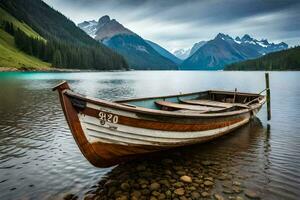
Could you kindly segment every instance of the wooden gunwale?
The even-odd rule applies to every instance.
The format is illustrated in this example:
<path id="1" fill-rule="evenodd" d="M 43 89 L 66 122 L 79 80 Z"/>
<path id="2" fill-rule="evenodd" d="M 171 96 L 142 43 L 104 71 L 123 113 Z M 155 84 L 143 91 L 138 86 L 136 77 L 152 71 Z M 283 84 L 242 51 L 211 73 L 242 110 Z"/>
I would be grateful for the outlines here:
<path id="1" fill-rule="evenodd" d="M 151 97 L 133 98 L 124 99 L 113 101 L 117 103 L 122 103 L 134 101 L 141 100 L 147 100 L 161 98 L 165 98 L 180 97 L 184 96 L 195 95 L 203 93 L 208 93 L 208 94 L 212 93 L 217 94 L 221 94 L 234 95 L 235 92 L 234 91 L 230 91 L 212 90 L 206 90 L 208 91 L 194 92 L 190 93 L 186 93 L 175 95 L 157 96 Z M 237 95 L 246 96 L 264 96 L 257 93 L 252 93 L 240 92 L 236 92 Z"/>
<path id="2" fill-rule="evenodd" d="M 104 106 L 117 109 L 128 111 L 136 113 L 140 113 L 152 115 L 162 116 L 183 117 L 194 118 L 194 117 L 215 118 L 230 116 L 241 114 L 249 112 L 254 109 L 259 108 L 265 101 L 265 96 L 261 95 L 259 95 L 263 98 L 262 103 L 258 103 L 254 104 L 248 109 L 247 108 L 235 111 L 226 112 L 222 113 L 209 113 L 211 114 L 203 113 L 204 114 L 198 113 L 182 113 L 169 111 L 157 110 L 142 107 L 134 106 L 136 107 L 128 106 L 119 103 L 113 102 L 108 101 L 91 97 L 84 96 L 76 93 L 70 90 L 65 90 L 64 93 L 65 95 L 79 99 L 88 102 L 98 105 Z M 153 99 L 155 98 L 151 98 L 149 99 Z M 183 94 L 186 95 L 188 94 Z M 159 97 L 162 98 L 164 97 Z M 143 99 L 145 98 L 140 98 Z"/>

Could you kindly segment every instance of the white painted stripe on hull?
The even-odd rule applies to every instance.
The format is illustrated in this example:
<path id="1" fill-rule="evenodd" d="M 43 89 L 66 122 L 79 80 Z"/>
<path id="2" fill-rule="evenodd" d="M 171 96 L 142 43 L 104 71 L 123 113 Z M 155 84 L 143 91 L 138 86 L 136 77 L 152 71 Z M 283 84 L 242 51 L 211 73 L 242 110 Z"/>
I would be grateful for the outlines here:
<path id="1" fill-rule="evenodd" d="M 106 122 L 103 126 L 107 128 L 114 127 L 119 131 L 136 135 L 151 137 L 161 138 L 178 139 L 192 139 L 202 137 L 209 136 L 220 133 L 225 131 L 231 127 L 240 126 L 249 121 L 250 117 L 250 114 L 249 117 L 245 119 L 240 122 L 221 128 L 203 131 L 188 131 L 184 132 L 170 131 L 166 131 L 149 129 L 134 127 Z M 92 124 L 96 126 L 102 126 L 97 118 L 81 114 L 79 114 L 79 118 L 81 122 Z"/>
<path id="2" fill-rule="evenodd" d="M 114 141 L 120 143 L 130 144 L 141 145 L 156 145 L 153 143 L 140 140 L 132 139 L 134 138 L 121 137 L 117 135 L 114 135 L 110 133 L 106 132 L 92 130 L 87 128 L 88 134 L 90 138 L 99 138 L 105 140 L 109 140 Z"/>
<path id="3" fill-rule="evenodd" d="M 89 141 L 89 142 L 93 143 L 99 141 L 109 143 L 117 143 L 125 145 L 133 144 L 146 145 L 155 145 L 157 142 L 157 140 L 153 140 L 153 137 L 157 137 L 158 141 L 162 141 L 160 145 L 170 145 L 178 142 L 191 143 L 195 143 L 203 138 L 227 132 L 240 126 L 248 122 L 250 118 L 247 118 L 242 121 L 226 127 L 205 131 L 186 132 L 164 131 L 151 130 L 147 129 L 124 126 L 119 124 L 111 124 L 118 128 L 115 130 L 108 128 L 107 122 L 105 127 L 101 127 L 97 118 L 83 115 L 79 113 L 79 118 L 85 134 Z M 91 130 L 91 125 L 94 126 L 94 130 Z M 127 131 L 120 130 L 126 127 Z M 170 139 L 169 143 L 164 139 Z M 141 136 L 144 138 L 142 140 Z"/>
<path id="4" fill-rule="evenodd" d="M 111 135 L 115 136 L 116 135 L 120 137 L 122 137 L 139 140 L 140 141 L 145 141 L 153 143 L 161 143 L 163 142 L 168 143 L 179 142 L 183 142 L 188 140 L 190 139 L 184 138 L 180 139 L 172 138 L 164 138 L 152 137 L 141 135 L 134 134 L 126 132 L 122 132 L 118 130 L 115 130 L 108 128 L 100 126 L 92 125 L 94 124 L 85 123 L 85 126 L 87 130 L 90 130 L 98 132 L 104 132 Z"/>

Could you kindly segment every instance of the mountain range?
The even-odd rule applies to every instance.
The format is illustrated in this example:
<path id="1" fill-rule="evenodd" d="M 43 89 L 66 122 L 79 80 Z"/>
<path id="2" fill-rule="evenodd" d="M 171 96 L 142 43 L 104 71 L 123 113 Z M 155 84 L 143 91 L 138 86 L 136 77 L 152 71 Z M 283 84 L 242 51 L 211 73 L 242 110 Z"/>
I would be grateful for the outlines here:
<path id="1" fill-rule="evenodd" d="M 219 33 L 214 39 L 207 41 L 201 41 L 194 44 L 191 48 L 174 51 L 172 54 L 167 50 L 152 41 L 146 40 L 124 26 L 114 19 L 110 19 L 107 15 L 102 17 L 97 21 L 85 21 L 77 25 L 92 37 L 125 57 L 131 68 L 136 69 L 177 69 L 177 65 L 182 70 L 222 70 L 226 65 L 237 62 L 260 57 L 266 54 L 277 51 L 283 50 L 288 48 L 288 45 L 282 42 L 277 44 L 273 43 L 269 43 L 267 39 L 257 40 L 246 34 L 242 37 L 233 38 L 227 34 Z"/>
<path id="2" fill-rule="evenodd" d="M 230 36 L 225 34 L 219 33 L 215 38 L 209 41 L 205 42 L 196 43 L 195 50 L 190 52 L 190 56 L 186 59 L 183 62 L 180 66 L 180 69 L 185 70 L 222 70 L 226 65 L 237 62 L 256 58 L 272 52 L 283 50 L 288 48 L 288 45 L 282 42 L 277 44 L 269 43 L 267 39 L 259 40 L 255 39 L 246 34 L 242 38 L 238 37 L 234 39 Z"/>
<path id="3" fill-rule="evenodd" d="M 90 21 L 85 21 L 77 25 L 79 27 L 96 40 L 100 42 L 123 56 L 129 64 L 131 68 L 139 70 L 149 69 L 153 70 L 168 69 L 178 69 L 178 65 L 181 61 L 160 46 L 150 41 L 147 41 L 135 33 L 125 27 L 114 19 L 110 19 L 106 14 L 97 21 L 94 20 Z"/>

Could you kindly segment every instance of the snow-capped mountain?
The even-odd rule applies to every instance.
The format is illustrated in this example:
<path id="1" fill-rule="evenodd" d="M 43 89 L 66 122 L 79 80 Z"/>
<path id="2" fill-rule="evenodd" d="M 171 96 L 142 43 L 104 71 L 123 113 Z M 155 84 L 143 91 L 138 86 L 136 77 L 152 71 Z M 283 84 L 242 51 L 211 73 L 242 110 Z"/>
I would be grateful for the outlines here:
<path id="1" fill-rule="evenodd" d="M 189 57 L 191 49 L 179 49 L 174 51 L 173 50 L 173 55 L 174 55 L 179 58 L 179 59 L 184 60 Z"/>
<path id="2" fill-rule="evenodd" d="M 238 37 L 236 37 L 234 41 L 240 44 L 247 45 L 253 48 L 257 49 L 257 51 L 263 55 L 269 53 L 276 51 L 278 51 L 289 48 L 288 47 L 288 45 L 286 43 L 282 42 L 277 44 L 273 43 L 269 43 L 267 39 L 264 39 L 258 40 L 251 37 L 247 34 L 245 34 L 242 38 Z"/>
<path id="3" fill-rule="evenodd" d="M 158 51 L 154 48 L 146 41 L 141 37 L 125 27 L 114 19 L 110 19 L 110 16 L 105 15 L 98 20 L 98 22 L 94 20 L 90 21 L 85 21 L 77 25 L 88 34 L 95 39 L 124 56 L 129 65 L 134 69 L 177 69 L 178 65 L 171 60 L 166 54 L 162 54 L 161 55 L 162 51 Z"/>
<path id="4" fill-rule="evenodd" d="M 79 24 L 78 23 L 78 27 L 85 31 L 85 32 L 93 38 L 95 38 L 98 24 L 98 22 L 94 20 L 90 20 L 92 21 L 85 21 Z"/>
<path id="5" fill-rule="evenodd" d="M 223 69 L 225 65 L 232 63 L 249 59 L 253 59 L 261 56 L 271 52 L 287 49 L 288 45 L 282 42 L 277 44 L 273 43 L 270 43 L 266 40 L 258 40 L 253 38 L 246 34 L 242 38 L 238 37 L 234 39 L 230 36 L 225 34 L 219 33 L 214 39 L 207 42 L 203 45 L 192 55 L 188 58 L 181 64 L 180 69 L 193 70 L 218 70 Z"/>
<path id="6" fill-rule="evenodd" d="M 201 41 L 196 43 L 191 47 L 193 48 L 181 49 L 180 49 L 173 51 L 173 55 L 174 55 L 178 58 L 182 60 L 184 60 L 191 56 L 194 53 L 202 46 L 207 42 L 205 41 Z"/>

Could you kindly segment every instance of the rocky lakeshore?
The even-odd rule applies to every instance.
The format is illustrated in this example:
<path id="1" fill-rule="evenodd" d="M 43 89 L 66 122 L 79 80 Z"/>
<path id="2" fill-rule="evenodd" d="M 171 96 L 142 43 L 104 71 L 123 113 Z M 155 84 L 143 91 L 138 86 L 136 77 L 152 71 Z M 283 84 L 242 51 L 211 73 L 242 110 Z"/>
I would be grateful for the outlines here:
<path id="1" fill-rule="evenodd" d="M 192 200 L 205 199 L 226 200 L 261 199 L 260 191 L 248 184 L 247 180 L 253 178 L 253 174 L 249 173 L 241 168 L 236 168 L 234 157 L 238 156 L 240 152 L 222 152 L 218 149 L 208 150 L 207 147 L 193 147 L 186 149 L 167 152 L 162 153 L 163 156 L 155 156 L 150 158 L 137 160 L 121 164 L 115 168 L 92 187 L 80 198 L 75 195 L 70 194 L 65 196 L 64 199 L 105 200 L 162 200 L 166 199 L 181 200 Z M 201 153 L 192 154 L 195 150 Z M 206 146 L 212 146 L 212 144 L 206 144 Z"/>

